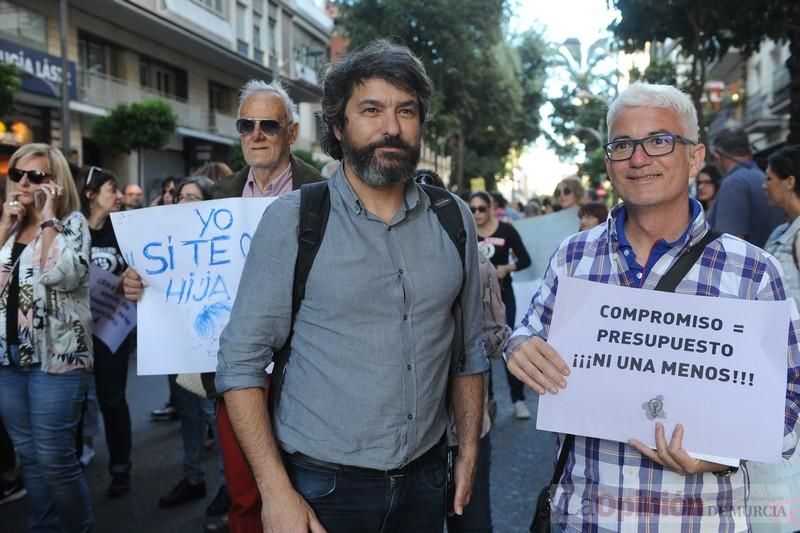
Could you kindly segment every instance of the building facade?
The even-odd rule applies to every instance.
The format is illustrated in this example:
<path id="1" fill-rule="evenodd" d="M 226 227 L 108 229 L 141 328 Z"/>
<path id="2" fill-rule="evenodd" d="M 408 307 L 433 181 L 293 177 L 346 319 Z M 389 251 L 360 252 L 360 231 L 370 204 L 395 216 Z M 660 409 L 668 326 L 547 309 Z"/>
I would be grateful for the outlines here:
<path id="1" fill-rule="evenodd" d="M 67 54 L 69 62 L 69 131 L 70 157 L 78 163 L 99 165 L 115 171 L 124 183 L 137 181 L 153 193 L 164 176 L 187 174 L 208 160 L 227 161 L 239 138 L 235 130 L 239 89 L 248 79 L 281 80 L 299 107 L 300 136 L 295 147 L 313 152 L 319 152 L 316 118 L 321 94 L 317 76 L 328 57 L 328 43 L 334 26 L 321 0 L 68 0 L 67 31 Z M 17 64 L 23 74 L 23 86 L 17 98 L 15 111 L 0 129 L 0 174 L 4 171 L 9 156 L 20 143 L 45 142 L 61 147 L 64 134 L 61 117 L 61 70 L 59 0 L 0 0 L 0 61 Z M 178 129 L 164 149 L 144 152 L 144 176 L 138 176 L 138 154 L 109 155 L 91 140 L 93 120 L 120 104 L 137 102 L 158 97 L 170 105 L 178 117 Z"/>

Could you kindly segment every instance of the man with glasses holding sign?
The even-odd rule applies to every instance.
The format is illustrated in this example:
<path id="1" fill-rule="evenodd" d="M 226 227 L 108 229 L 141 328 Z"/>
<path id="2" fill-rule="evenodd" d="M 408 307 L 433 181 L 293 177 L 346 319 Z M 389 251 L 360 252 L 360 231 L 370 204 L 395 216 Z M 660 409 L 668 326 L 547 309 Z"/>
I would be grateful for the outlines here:
<path id="1" fill-rule="evenodd" d="M 608 109 L 609 143 L 605 145 L 607 173 L 624 203 L 613 210 L 608 223 L 567 238 L 556 251 L 520 328 L 515 331 L 505 353 L 509 370 L 540 394 L 556 394 L 570 382 L 570 370 L 563 357 L 547 342 L 559 280 L 570 277 L 614 285 L 653 290 L 672 265 L 699 243 L 703 254 L 677 285 L 676 293 L 754 300 L 783 300 L 787 298 L 777 261 L 756 247 L 729 234 L 706 238 L 710 229 L 699 203 L 689 197 L 688 180 L 702 168 L 706 150 L 698 141 L 698 126 L 695 108 L 688 96 L 671 86 L 635 84 L 621 93 Z M 746 506 L 747 480 L 745 470 L 691 457 L 683 447 L 684 431 L 680 423 L 670 436 L 659 422 L 655 430 L 655 451 L 633 438 L 626 443 L 579 436 L 558 439 L 566 457 L 552 494 L 551 515 L 561 528 L 580 530 L 620 530 L 624 523 L 626 531 L 677 530 L 676 519 L 684 530 L 748 531 L 748 517 L 740 511 Z M 783 456 L 791 456 L 798 441 L 795 432 L 800 406 L 800 353 L 797 345 L 798 325 L 794 319 L 789 326 L 788 348 L 789 366 L 786 400 Z M 668 510 L 673 504 L 687 512 L 676 515 Z M 735 424 L 736 412 L 727 414 Z"/>

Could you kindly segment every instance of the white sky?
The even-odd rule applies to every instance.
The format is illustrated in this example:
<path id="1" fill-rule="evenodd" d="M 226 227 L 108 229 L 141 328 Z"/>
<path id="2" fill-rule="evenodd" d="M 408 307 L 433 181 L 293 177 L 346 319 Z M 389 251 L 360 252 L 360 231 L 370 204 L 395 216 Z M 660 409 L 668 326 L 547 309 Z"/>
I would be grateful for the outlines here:
<path id="1" fill-rule="evenodd" d="M 516 5 L 512 4 L 514 15 L 511 21 L 511 32 L 520 32 L 530 28 L 543 30 L 546 38 L 555 43 L 561 43 L 568 38 L 577 37 L 583 45 L 589 44 L 601 37 L 608 34 L 607 27 L 614 19 L 614 12 L 607 10 L 606 0 L 516 0 Z M 521 170 L 528 178 L 528 188 L 536 194 L 551 194 L 557 184 L 562 178 L 575 173 L 576 165 L 568 163 L 562 163 L 554 153 L 549 150 L 544 139 L 540 139 L 535 145 L 527 148 L 520 159 Z M 507 190 L 502 190 L 506 196 L 510 198 L 510 182 Z"/>

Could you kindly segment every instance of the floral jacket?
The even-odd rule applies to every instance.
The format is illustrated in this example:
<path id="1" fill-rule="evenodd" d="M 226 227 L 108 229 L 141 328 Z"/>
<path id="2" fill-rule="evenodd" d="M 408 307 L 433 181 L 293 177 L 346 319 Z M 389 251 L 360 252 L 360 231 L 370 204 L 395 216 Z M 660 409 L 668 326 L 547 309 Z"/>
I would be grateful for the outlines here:
<path id="1" fill-rule="evenodd" d="M 92 322 L 89 293 L 90 235 L 86 220 L 80 212 L 73 212 L 62 221 L 63 229 L 55 238 L 48 252 L 44 269 L 40 268 L 42 249 L 41 230 L 21 254 L 19 261 L 19 318 L 20 342 L 28 346 L 21 352 L 20 366 L 39 364 L 44 372 L 59 374 L 78 369 L 91 370 L 93 365 Z M 17 236 L 14 232 L 0 248 L 0 335 L 0 366 L 10 366 L 5 327 L 7 315 L 8 285 L 11 281 L 14 264 L 11 260 L 12 250 Z"/>

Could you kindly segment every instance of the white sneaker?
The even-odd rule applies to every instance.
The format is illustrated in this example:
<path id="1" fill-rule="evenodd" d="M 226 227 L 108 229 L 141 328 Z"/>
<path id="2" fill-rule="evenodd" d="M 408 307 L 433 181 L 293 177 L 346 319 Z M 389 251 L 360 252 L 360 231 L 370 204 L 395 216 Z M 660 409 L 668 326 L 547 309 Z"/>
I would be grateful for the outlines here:
<path id="1" fill-rule="evenodd" d="M 531 416 L 531 414 L 525 403 L 521 400 L 519 400 L 514 403 L 514 407 L 515 417 L 518 419 L 529 419 Z"/>
<path id="2" fill-rule="evenodd" d="M 93 448 L 88 446 L 85 443 L 83 446 L 82 453 L 79 460 L 80 464 L 85 468 L 91 463 L 95 455 L 95 452 Z"/>

